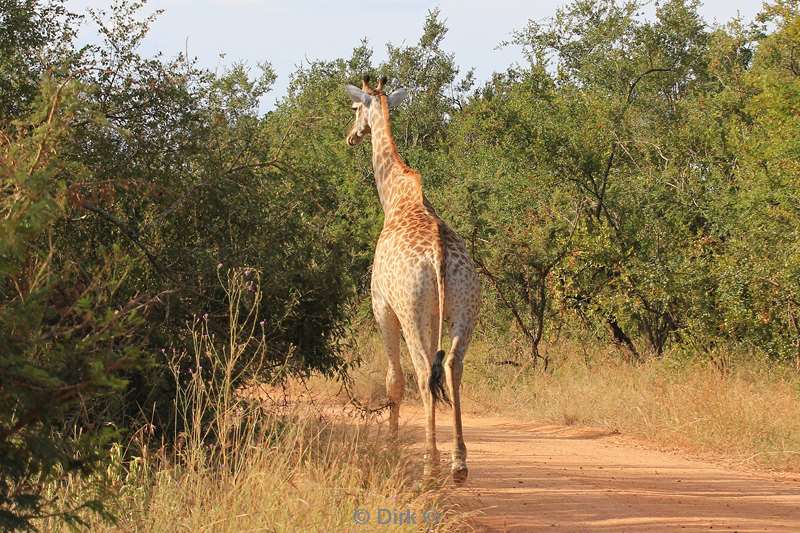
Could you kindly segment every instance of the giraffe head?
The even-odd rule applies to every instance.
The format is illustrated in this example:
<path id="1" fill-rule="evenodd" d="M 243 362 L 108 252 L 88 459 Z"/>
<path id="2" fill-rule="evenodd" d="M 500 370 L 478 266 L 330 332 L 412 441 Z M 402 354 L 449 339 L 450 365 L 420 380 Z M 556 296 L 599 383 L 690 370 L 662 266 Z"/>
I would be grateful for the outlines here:
<path id="1" fill-rule="evenodd" d="M 380 78 L 374 89 L 369 86 L 369 76 L 364 76 L 361 89 L 349 84 L 345 88 L 352 101 L 352 108 L 355 113 L 355 121 L 346 138 L 347 144 L 354 146 L 360 143 L 372 131 L 371 127 L 377 117 L 382 117 L 382 102 L 384 98 L 390 110 L 400 104 L 407 96 L 407 92 L 404 88 L 396 90 L 387 96 L 382 90 L 387 80 L 385 76 Z"/>

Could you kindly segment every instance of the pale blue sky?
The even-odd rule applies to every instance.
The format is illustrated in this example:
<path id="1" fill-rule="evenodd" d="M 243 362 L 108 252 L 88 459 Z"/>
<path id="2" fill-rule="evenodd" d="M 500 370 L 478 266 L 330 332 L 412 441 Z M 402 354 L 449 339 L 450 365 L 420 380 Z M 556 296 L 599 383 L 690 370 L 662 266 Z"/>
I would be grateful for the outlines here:
<path id="1" fill-rule="evenodd" d="M 385 58 L 385 44 L 413 43 L 418 39 L 428 9 L 439 7 L 449 29 L 443 47 L 455 53 L 457 63 L 465 70 L 473 66 L 480 81 L 487 79 L 492 72 L 502 70 L 521 59 L 520 50 L 513 48 L 496 49 L 498 43 L 508 38 L 512 31 L 524 27 L 528 19 L 542 20 L 552 16 L 557 8 L 567 3 L 563 0 L 444 0 L 434 1 L 412 0 L 374 0 L 326 2 L 315 0 L 151 0 L 146 8 L 148 13 L 160 8 L 166 10 L 154 25 L 141 51 L 148 54 L 160 50 L 171 56 L 187 48 L 190 56 L 196 56 L 202 66 L 213 68 L 239 60 L 254 66 L 259 62 L 270 61 L 279 76 L 274 89 L 264 104 L 269 108 L 274 100 L 284 94 L 290 73 L 305 59 L 330 59 L 348 56 L 364 36 L 368 39 L 378 60 Z M 700 10 L 708 22 L 724 22 L 738 14 L 749 22 L 760 9 L 761 0 L 706 0 Z M 95 0 L 68 0 L 68 6 L 79 12 L 89 7 L 105 7 L 108 3 Z M 218 56 L 227 54 L 223 63 Z"/>

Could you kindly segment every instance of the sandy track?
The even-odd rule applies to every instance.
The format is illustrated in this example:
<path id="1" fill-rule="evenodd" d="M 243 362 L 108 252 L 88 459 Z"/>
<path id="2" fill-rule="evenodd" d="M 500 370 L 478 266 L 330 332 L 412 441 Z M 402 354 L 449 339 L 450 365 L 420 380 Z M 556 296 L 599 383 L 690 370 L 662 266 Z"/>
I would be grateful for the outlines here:
<path id="1" fill-rule="evenodd" d="M 464 413 L 465 437 L 469 453 L 470 476 L 464 487 L 453 489 L 453 496 L 464 510 L 476 512 L 472 523 L 477 531 L 659 531 L 800 531 L 800 483 L 794 480 L 743 472 L 640 447 L 633 441 L 601 430 L 528 424 L 501 417 L 478 416 Z M 401 417 L 408 431 L 418 437 L 422 436 L 422 410 L 406 403 L 401 410 Z M 438 439 L 443 458 L 449 457 L 451 435 L 448 416 L 442 412 L 438 418 Z"/>

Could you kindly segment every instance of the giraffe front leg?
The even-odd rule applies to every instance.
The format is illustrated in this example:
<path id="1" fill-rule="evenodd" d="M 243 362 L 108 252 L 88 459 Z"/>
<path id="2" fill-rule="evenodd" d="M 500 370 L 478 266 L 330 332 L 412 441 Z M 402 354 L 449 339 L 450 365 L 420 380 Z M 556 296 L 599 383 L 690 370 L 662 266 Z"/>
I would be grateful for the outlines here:
<path id="1" fill-rule="evenodd" d="M 389 424 L 390 430 L 390 439 L 395 442 L 398 438 L 399 416 L 401 403 L 404 395 L 405 379 L 400 365 L 399 348 L 395 357 L 390 356 L 386 379 L 387 396 L 390 408 Z"/>
<path id="2" fill-rule="evenodd" d="M 388 362 L 386 378 L 386 387 L 387 397 L 390 407 L 389 425 L 390 431 L 390 439 L 396 441 L 398 437 L 399 415 L 401 402 L 404 396 L 405 380 L 400 360 L 400 325 L 395 313 L 382 299 L 379 295 L 373 295 L 373 311 L 380 331 L 384 349 Z"/>
<path id="3" fill-rule="evenodd" d="M 384 345 L 388 358 L 388 367 L 386 377 L 386 384 L 387 396 L 390 407 L 389 425 L 390 429 L 390 438 L 395 442 L 398 438 L 399 416 L 401 403 L 404 397 L 405 379 L 400 362 L 399 338 L 391 347 L 385 338 L 384 338 Z"/>

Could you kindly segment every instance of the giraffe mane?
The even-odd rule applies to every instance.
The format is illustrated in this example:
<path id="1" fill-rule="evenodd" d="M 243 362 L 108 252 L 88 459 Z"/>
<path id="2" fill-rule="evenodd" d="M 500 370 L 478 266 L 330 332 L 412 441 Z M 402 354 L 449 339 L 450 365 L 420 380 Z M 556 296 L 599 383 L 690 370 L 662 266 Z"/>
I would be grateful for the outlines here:
<path id="1" fill-rule="evenodd" d="M 401 157 L 398 150 L 391 127 L 390 115 L 387 96 L 381 92 L 376 95 L 380 103 L 388 139 L 387 141 L 390 148 L 390 153 L 394 163 L 400 167 L 404 174 L 411 176 L 415 181 L 421 202 L 423 196 L 422 189 L 422 181 L 421 174 L 416 170 L 409 166 Z"/>

